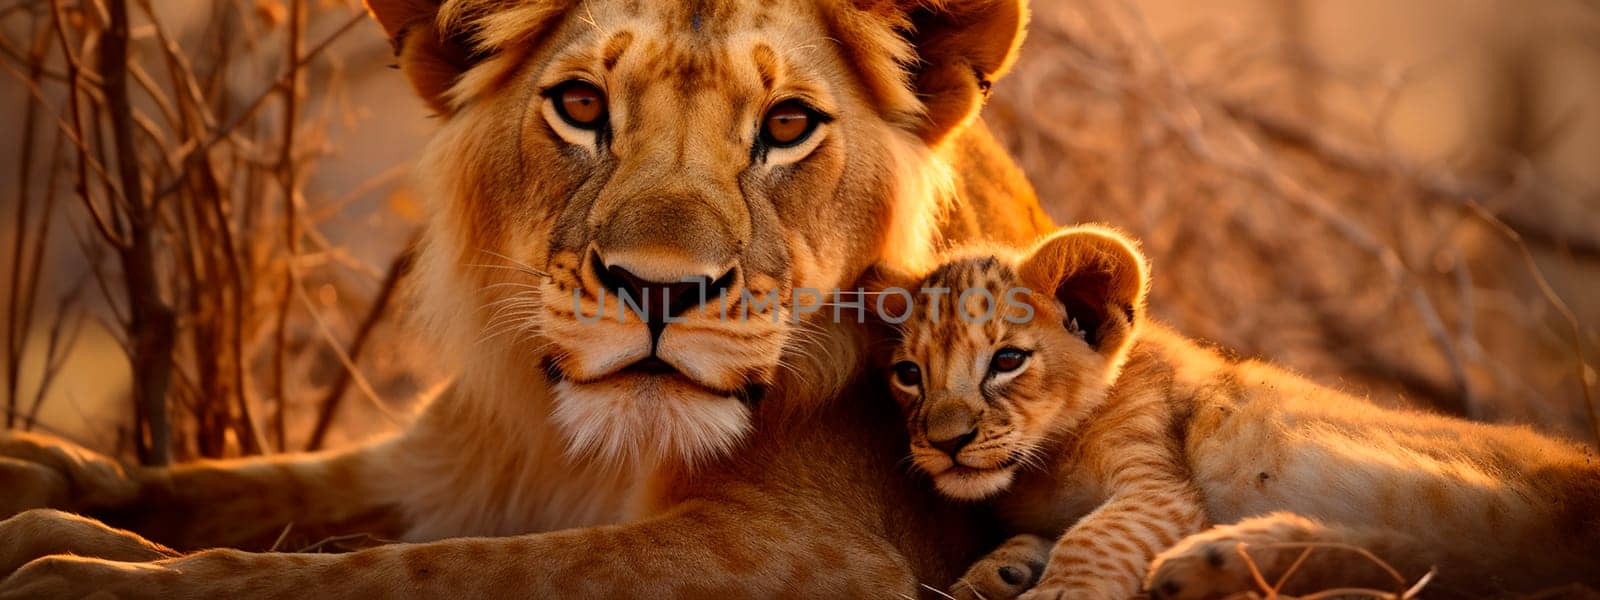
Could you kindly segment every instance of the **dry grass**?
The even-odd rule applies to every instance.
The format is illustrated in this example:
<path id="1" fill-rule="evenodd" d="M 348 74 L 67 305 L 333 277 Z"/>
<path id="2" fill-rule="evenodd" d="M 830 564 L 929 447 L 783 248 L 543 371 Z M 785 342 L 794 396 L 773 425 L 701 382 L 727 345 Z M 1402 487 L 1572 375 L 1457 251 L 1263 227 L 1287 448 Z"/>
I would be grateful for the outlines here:
<path id="1" fill-rule="evenodd" d="M 1303 548 L 1301 552 L 1281 576 L 1269 583 L 1263 574 L 1258 564 L 1249 553 L 1250 545 L 1241 543 L 1234 548 L 1250 572 L 1257 590 L 1234 595 L 1239 598 L 1258 598 L 1290 600 L 1319 600 L 1325 598 L 1370 598 L 1382 600 L 1409 600 L 1417 597 L 1434 577 L 1435 572 L 1431 570 L 1413 582 L 1409 582 L 1391 565 L 1365 548 L 1343 544 L 1322 542 L 1318 543 L 1281 543 L 1264 546 L 1270 548 Z M 1281 592 L 1292 580 L 1306 560 L 1315 552 L 1347 552 L 1356 554 L 1378 567 L 1394 579 L 1395 587 L 1392 591 L 1369 588 L 1334 588 L 1297 596 L 1289 596 Z"/>
<path id="2" fill-rule="evenodd" d="M 1262 547 L 1281 548 L 1303 548 L 1302 552 L 1280 576 L 1269 582 L 1248 550 L 1254 546 L 1242 543 L 1234 548 L 1251 574 L 1256 589 L 1229 595 L 1229 600 L 1266 599 L 1271 600 L 1320 600 L 1326 598 L 1370 598 L 1376 600 L 1410 600 L 1418 597 L 1435 575 L 1432 570 L 1410 583 L 1390 564 L 1366 549 L 1350 545 L 1324 542 L 1320 543 L 1289 543 L 1273 544 Z M 1287 595 L 1281 592 L 1288 585 L 1311 554 L 1318 551 L 1347 552 L 1356 554 L 1375 565 L 1393 578 L 1396 585 L 1394 590 L 1383 590 L 1368 588 L 1335 588 L 1298 596 Z M 933 597 L 955 600 L 947 592 L 922 583 L 921 588 Z M 983 594 L 973 592 L 982 600 Z"/>

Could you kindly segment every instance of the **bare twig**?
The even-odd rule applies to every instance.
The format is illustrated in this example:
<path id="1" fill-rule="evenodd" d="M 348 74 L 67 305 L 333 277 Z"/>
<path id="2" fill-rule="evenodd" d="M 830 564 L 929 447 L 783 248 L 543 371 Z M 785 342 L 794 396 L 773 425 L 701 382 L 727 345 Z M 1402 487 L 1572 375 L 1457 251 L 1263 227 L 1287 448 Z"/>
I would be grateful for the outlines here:
<path id="1" fill-rule="evenodd" d="M 279 552 L 293 527 L 293 522 L 286 523 L 286 524 L 271 546 L 267 550 L 267 552 Z"/>
<path id="2" fill-rule="evenodd" d="M 1580 388 L 1592 432 L 1595 436 L 1596 444 L 1600 446 L 1600 415 L 1592 395 L 1589 371 L 1582 344 L 1582 327 L 1577 317 L 1555 291 L 1518 233 L 1476 202 L 1472 202 L 1467 205 L 1473 213 L 1516 247 L 1528 271 L 1534 279 L 1542 295 L 1568 326 L 1577 384 Z"/>
<path id="3" fill-rule="evenodd" d="M 82 288 L 86 279 L 85 277 L 63 296 L 57 313 L 48 335 L 41 377 L 35 391 L 34 399 L 28 410 L 26 418 L 22 424 L 25 429 L 31 429 L 35 423 L 54 382 L 61 372 L 66 359 L 77 343 L 85 318 L 78 306 Z"/>
<path id="4" fill-rule="evenodd" d="M 128 95 L 127 76 L 129 29 L 127 0 L 109 0 L 110 21 L 102 47 L 101 63 L 106 72 L 102 74 L 123 194 L 130 223 L 126 244 L 120 251 L 131 318 L 127 328 L 133 343 L 132 365 L 135 376 L 135 402 L 147 428 L 148 454 L 144 457 L 146 464 L 163 465 L 171 463 L 171 427 L 166 402 L 176 325 L 174 313 L 162 297 L 155 269 L 154 212 L 145 197 L 140 169 L 136 161 L 132 128 L 132 110 Z"/>
<path id="5" fill-rule="evenodd" d="M 128 244 L 116 223 L 111 222 L 94 201 L 89 185 L 88 170 L 91 165 L 100 166 L 99 162 L 91 159 L 85 141 L 84 128 L 79 99 L 79 86 L 83 68 L 73 49 L 66 30 L 66 19 L 60 0 L 50 0 L 53 15 L 52 22 L 61 48 L 68 65 L 68 88 L 67 99 L 72 117 L 71 131 L 73 140 L 79 149 L 79 160 L 77 164 L 77 194 L 84 204 L 103 238 L 112 246 L 122 248 Z M 41 97 L 35 83 L 29 78 L 30 91 Z M 102 177 L 110 177 L 101 170 Z M 107 189 L 117 189 L 108 184 Z"/>
<path id="6" fill-rule="evenodd" d="M 341 371 L 334 383 L 318 404 L 318 413 L 310 438 L 305 447 L 306 451 L 316 451 L 322 448 L 340 402 L 353 379 L 360 374 L 350 370 L 355 367 L 372 333 L 387 313 L 390 302 L 401 281 L 410 270 L 414 257 L 416 244 L 414 235 L 412 240 L 390 265 L 380 285 L 378 293 L 345 353 L 349 360 L 347 368 Z"/>
<path id="7" fill-rule="evenodd" d="M 376 390 L 361 373 L 354 361 L 337 342 L 336 338 L 326 323 L 316 311 L 312 302 L 301 287 L 297 286 L 292 290 L 307 309 L 313 322 L 338 359 L 353 383 L 369 401 L 390 423 L 398 425 L 402 422 L 398 416 L 392 413 L 379 396 Z"/>
<path id="8" fill-rule="evenodd" d="M 297 171 L 294 154 L 301 78 L 294 64 L 300 55 L 300 38 L 304 22 L 303 8 L 304 0 L 288 0 L 290 7 L 289 12 L 287 54 L 286 63 L 291 64 L 289 81 L 284 88 L 284 113 L 283 138 L 277 169 L 281 180 L 284 207 L 285 265 L 285 282 L 279 304 L 277 327 L 275 337 L 276 351 L 274 355 L 274 390 L 277 402 L 273 415 L 273 429 L 275 448 L 287 450 L 285 415 L 288 403 L 286 358 L 288 319 L 294 295 L 299 288 L 297 257 L 300 237 L 299 226 Z"/>
<path id="9" fill-rule="evenodd" d="M 328 537 L 302 548 L 297 549 L 294 553 L 317 553 L 328 547 L 337 546 L 346 542 L 361 540 L 366 541 L 370 545 L 379 545 L 395 543 L 395 541 L 378 537 L 370 533 L 355 533 L 344 535 Z"/>
<path id="10" fill-rule="evenodd" d="M 1359 546 L 1334 542 L 1280 542 L 1259 545 L 1263 548 L 1303 549 L 1296 559 L 1275 583 L 1270 584 L 1249 552 L 1250 544 L 1242 543 L 1235 546 L 1235 551 L 1246 566 L 1257 588 L 1268 599 L 1279 598 L 1305 600 L 1354 596 L 1390 600 L 1409 600 L 1416 597 L 1435 575 L 1435 571 L 1431 569 L 1414 583 L 1408 586 L 1405 577 L 1389 563 L 1369 550 Z M 1280 592 L 1314 551 L 1334 551 L 1355 553 L 1378 568 L 1395 581 L 1396 589 L 1388 591 L 1366 588 L 1347 587 L 1323 590 L 1295 597 L 1285 595 Z"/>
<path id="11" fill-rule="evenodd" d="M 25 273 L 29 264 L 26 256 L 30 217 L 28 210 L 31 204 L 31 179 L 39 100 L 29 95 L 24 111 L 16 205 L 13 226 L 13 246 L 9 309 L 6 323 L 7 427 L 16 426 L 13 416 L 20 408 L 19 402 L 22 360 L 26 341 L 31 330 L 32 312 L 28 305 L 35 291 L 26 285 Z M 48 39 L 39 23 L 40 19 L 35 15 L 35 41 L 28 55 L 29 79 L 38 78 L 43 68 Z M 37 232 L 42 241 L 47 235 L 48 227 L 47 223 Z M 46 205 L 46 214 L 50 213 L 50 205 Z"/>
<path id="12" fill-rule="evenodd" d="M 1249 102 L 1237 100 L 1219 100 L 1218 105 L 1228 114 L 1278 140 L 1315 153 L 1332 165 L 1366 177 L 1388 178 L 1402 172 L 1424 192 L 1424 198 L 1464 208 L 1479 199 L 1497 195 L 1487 187 L 1469 182 L 1451 173 L 1410 164 L 1391 156 L 1380 156 L 1339 140 L 1302 122 L 1274 115 Z M 1509 221 L 1502 215 L 1501 219 L 1521 237 L 1563 247 L 1578 255 L 1591 258 L 1600 258 L 1600 239 L 1569 233 L 1554 232 L 1545 227 L 1526 221 Z"/>
<path id="13" fill-rule="evenodd" d="M 246 105 L 239 115 L 202 142 L 187 150 L 182 162 L 207 151 L 236 132 L 239 128 L 253 119 L 260 108 L 271 98 L 276 95 L 294 79 L 300 76 L 303 69 L 346 34 L 367 20 L 365 11 L 358 11 L 338 28 L 295 60 L 281 76 Z M 157 189 L 155 196 L 160 198 L 176 191 L 181 182 L 175 181 Z"/>

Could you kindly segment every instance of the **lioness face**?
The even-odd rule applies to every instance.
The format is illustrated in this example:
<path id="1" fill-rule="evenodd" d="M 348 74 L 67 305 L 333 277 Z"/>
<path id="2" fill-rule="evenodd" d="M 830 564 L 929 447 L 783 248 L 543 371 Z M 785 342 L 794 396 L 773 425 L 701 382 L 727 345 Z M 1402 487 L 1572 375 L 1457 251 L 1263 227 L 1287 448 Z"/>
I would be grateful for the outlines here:
<path id="1" fill-rule="evenodd" d="M 863 95 L 815 7 L 805 2 L 754 5 L 588 1 L 559 19 L 547 41 L 500 68 L 498 90 L 464 107 L 449 126 L 454 134 L 438 156 L 480 176 L 459 182 L 448 209 L 471 244 L 458 248 L 462 264 L 523 266 L 549 274 L 525 286 L 486 287 L 506 282 L 504 271 L 468 268 L 467 275 L 491 309 L 483 326 L 499 334 L 506 318 L 526 321 L 534 334 L 511 343 L 542 346 L 536 365 L 554 387 L 557 419 L 580 449 L 696 456 L 735 443 L 748 426 L 750 405 L 772 381 L 795 326 L 795 288 L 826 290 L 844 286 L 881 252 L 898 193 L 896 145 L 915 138 L 886 124 Z"/>
<path id="2" fill-rule="evenodd" d="M 507 369 L 539 374 L 553 391 L 553 417 L 574 450 L 618 457 L 697 459 L 731 448 L 750 426 L 751 406 L 773 382 L 818 296 L 848 285 L 872 261 L 926 253 L 942 174 L 929 147 L 971 116 L 990 77 L 1010 60 L 1022 18 L 1017 0 L 990 1 L 960 18 L 996 20 L 997 42 L 980 57 L 964 58 L 975 37 L 951 34 L 959 19 L 917 14 L 923 3 L 780 0 L 742 1 L 368 0 L 394 40 L 412 83 L 448 117 L 419 166 L 435 209 L 422 262 L 428 285 L 450 290 L 422 296 L 472 299 L 468 303 L 432 300 L 432 315 Z M 930 65 L 961 59 L 960 65 L 919 77 L 908 69 L 918 42 L 908 36 L 916 19 L 926 23 L 927 40 L 949 40 Z M 925 106 L 916 89 L 925 83 L 939 88 L 925 97 L 948 102 Z"/>

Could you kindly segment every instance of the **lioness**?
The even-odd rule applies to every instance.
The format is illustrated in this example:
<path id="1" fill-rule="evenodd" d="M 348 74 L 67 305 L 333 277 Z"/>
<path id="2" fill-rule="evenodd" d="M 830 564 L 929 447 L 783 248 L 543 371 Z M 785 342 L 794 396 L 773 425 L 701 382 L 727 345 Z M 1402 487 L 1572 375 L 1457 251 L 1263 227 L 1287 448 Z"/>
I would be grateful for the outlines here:
<path id="1" fill-rule="evenodd" d="M 968 500 L 991 499 L 1011 527 L 1025 535 L 974 567 L 952 590 L 958 598 L 1127 598 L 1146 588 L 1157 599 L 1215 599 L 1259 590 L 1255 571 L 1285 594 L 1301 595 L 1341 586 L 1401 591 L 1434 567 L 1439 571 L 1426 593 L 1478 597 L 1578 583 L 1600 586 L 1600 458 L 1590 449 L 1520 427 L 1480 423 L 1378 406 L 1258 361 L 1232 359 L 1144 317 L 1149 281 L 1146 259 L 1129 238 L 1101 226 L 1068 227 L 1027 249 L 981 247 L 955 252 L 925 276 L 883 276 L 903 315 L 888 377 L 905 412 L 913 462 L 945 495 Z M 1400 579 L 1349 548 L 1366 548 L 1393 566 Z M 909 290 L 939 290 L 950 299 L 941 303 Z M 1027 549 L 1049 556 L 1028 561 Z M 1201 535 L 1208 522 L 1224 525 Z M 1254 566 L 1238 553 L 1243 543 Z"/>
<path id="2" fill-rule="evenodd" d="M 906 444 L 882 383 L 858 376 L 862 335 L 817 313 L 796 324 L 798 290 L 846 287 L 875 260 L 914 266 L 943 244 L 975 240 L 1024 241 L 1052 228 L 1023 179 L 975 117 L 991 84 L 1013 61 L 1026 17 L 1023 0 L 368 0 L 417 92 L 443 118 L 416 171 L 431 214 L 415 287 L 425 319 L 438 334 L 440 356 L 460 358 L 458 379 L 400 435 L 338 452 L 132 470 L 47 438 L 14 434 L 0 440 L 0 512 L 51 506 L 104 519 L 136 534 L 53 510 L 31 510 L 0 525 L 1 598 L 77 597 L 91 591 L 152 598 L 524 596 L 894 596 L 949 583 L 987 542 L 896 464 Z M 263 554 L 213 549 L 173 558 L 171 548 L 266 547 L 288 524 L 303 537 L 358 531 L 409 541 L 346 554 Z M 651 318 L 587 319 L 604 293 L 644 298 Z M 758 318 L 724 320 L 693 291 L 760 303 Z"/>

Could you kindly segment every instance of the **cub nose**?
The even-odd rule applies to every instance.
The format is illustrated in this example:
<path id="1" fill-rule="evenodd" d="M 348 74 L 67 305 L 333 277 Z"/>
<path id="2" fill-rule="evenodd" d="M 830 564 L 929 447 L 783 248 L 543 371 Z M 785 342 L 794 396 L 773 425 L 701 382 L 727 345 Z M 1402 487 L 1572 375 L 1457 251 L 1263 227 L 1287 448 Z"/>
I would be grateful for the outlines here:
<path id="1" fill-rule="evenodd" d="M 976 428 L 958 436 L 943 440 L 929 440 L 930 445 L 936 449 L 941 451 L 954 458 L 958 455 L 961 450 L 976 437 L 977 433 Z"/>

